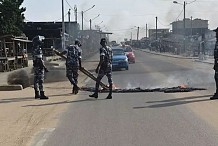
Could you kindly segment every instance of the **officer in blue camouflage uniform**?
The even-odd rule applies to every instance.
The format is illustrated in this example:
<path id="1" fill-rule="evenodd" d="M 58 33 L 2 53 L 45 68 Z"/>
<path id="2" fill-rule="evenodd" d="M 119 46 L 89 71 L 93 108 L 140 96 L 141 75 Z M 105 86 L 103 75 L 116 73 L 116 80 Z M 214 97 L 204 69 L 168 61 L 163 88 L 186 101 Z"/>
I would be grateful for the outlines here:
<path id="1" fill-rule="evenodd" d="M 44 37 L 42 36 L 37 36 L 32 39 L 33 46 L 33 62 L 34 78 L 34 85 L 35 95 L 35 99 L 39 99 L 37 98 L 44 99 L 49 99 L 47 98 L 49 97 L 45 96 L 43 88 L 44 77 L 44 73 L 48 71 L 44 64 L 43 57 L 42 46 L 42 42 L 44 39 Z"/>
<path id="2" fill-rule="evenodd" d="M 66 67 L 66 76 L 69 80 L 72 85 L 73 85 L 73 89 L 72 92 L 73 94 L 77 94 L 80 88 L 79 88 L 77 84 L 78 84 L 78 77 L 79 73 L 78 75 L 79 68 L 83 67 L 81 65 L 81 58 L 82 58 L 81 56 L 82 52 L 80 48 L 82 46 L 79 40 L 76 40 L 75 43 L 75 45 L 71 45 L 67 47 L 65 51 L 64 51 L 60 54 L 66 54 L 67 52 Z"/>
<path id="3" fill-rule="evenodd" d="M 106 46 L 107 44 L 107 42 L 105 38 L 102 38 L 100 42 L 100 44 L 103 46 L 100 49 L 100 60 L 98 65 L 96 69 L 96 73 L 98 73 L 97 82 L 96 80 L 95 90 L 94 94 L 90 95 L 89 96 L 89 97 L 93 97 L 97 99 L 98 97 L 98 91 L 100 82 L 102 78 L 106 75 L 108 79 L 109 87 L 109 93 L 106 99 L 112 99 L 112 88 L 113 84 L 112 77 L 112 49 L 110 47 Z"/>
<path id="4" fill-rule="evenodd" d="M 215 71 L 215 75 L 214 76 L 216 84 L 216 91 L 214 95 L 209 99 L 213 100 L 218 99 L 218 27 L 214 30 L 212 30 L 216 32 L 216 40 L 214 52 L 214 68 L 213 68 Z"/>

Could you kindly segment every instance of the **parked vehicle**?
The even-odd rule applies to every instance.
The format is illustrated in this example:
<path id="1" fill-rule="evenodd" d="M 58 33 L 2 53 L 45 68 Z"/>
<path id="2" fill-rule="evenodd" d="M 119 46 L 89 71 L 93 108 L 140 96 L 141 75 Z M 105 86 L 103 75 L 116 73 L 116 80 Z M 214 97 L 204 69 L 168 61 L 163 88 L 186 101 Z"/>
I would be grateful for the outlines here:
<path id="1" fill-rule="evenodd" d="M 125 51 L 126 54 L 128 58 L 128 62 L 131 63 L 135 63 L 135 55 L 131 47 L 130 46 L 126 46 L 124 51 Z"/>
<path id="2" fill-rule="evenodd" d="M 128 59 L 125 53 L 123 48 L 119 47 L 114 47 L 116 48 L 112 48 L 113 55 L 112 60 L 112 68 L 113 70 L 118 69 L 126 68 L 124 69 L 128 70 L 129 68 L 128 64 Z"/>

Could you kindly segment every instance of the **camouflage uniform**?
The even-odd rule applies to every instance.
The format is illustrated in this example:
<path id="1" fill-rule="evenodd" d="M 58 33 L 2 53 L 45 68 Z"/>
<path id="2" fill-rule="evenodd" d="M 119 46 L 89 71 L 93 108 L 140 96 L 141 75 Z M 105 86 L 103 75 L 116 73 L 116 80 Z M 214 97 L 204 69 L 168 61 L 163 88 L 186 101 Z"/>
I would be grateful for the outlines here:
<path id="1" fill-rule="evenodd" d="M 40 58 L 36 57 L 38 53 L 36 54 L 34 54 L 38 51 L 39 52 L 43 52 L 41 51 L 41 47 L 40 50 L 35 51 L 34 52 L 33 66 L 34 68 L 33 67 L 34 71 L 34 89 L 37 91 L 43 91 L 44 74 L 44 64 L 43 66 L 44 60 L 43 62 L 42 58 Z M 41 54 L 43 53 L 39 53 Z"/>
<path id="2" fill-rule="evenodd" d="M 48 99 L 48 97 L 44 95 L 43 84 L 44 80 L 44 76 L 45 70 L 47 73 L 47 68 L 45 67 L 43 59 L 43 55 L 41 45 L 42 42 L 39 40 L 39 36 L 35 36 L 37 37 L 34 37 L 33 42 L 33 53 L 32 51 L 33 58 L 33 62 L 34 78 L 34 86 L 35 94 L 35 98 L 46 99 Z"/>
<path id="3" fill-rule="evenodd" d="M 112 79 L 112 49 L 110 47 L 106 46 L 106 48 L 102 47 L 101 49 L 100 47 L 100 56 L 103 56 L 104 57 L 104 61 L 100 67 L 97 79 L 98 85 L 99 86 L 100 81 L 104 76 L 105 75 L 107 76 L 109 85 L 112 85 L 113 84 Z"/>
<path id="4" fill-rule="evenodd" d="M 79 75 L 78 73 L 80 65 L 79 60 L 81 59 L 81 55 L 82 53 L 80 48 L 76 45 L 71 45 L 67 47 L 67 51 L 66 68 L 66 75 L 69 80 L 73 86 L 77 86 L 78 82 L 78 75 Z"/>
<path id="5" fill-rule="evenodd" d="M 214 51 L 214 65 L 213 69 L 215 70 L 215 75 L 214 76 L 216 84 L 216 91 L 214 95 L 210 98 L 211 100 L 216 99 L 218 99 L 218 28 L 214 30 L 216 33 L 216 41 Z"/>
<path id="6" fill-rule="evenodd" d="M 98 66 L 96 70 L 96 71 L 98 74 L 97 80 L 96 81 L 95 90 L 94 94 L 90 95 L 89 96 L 89 97 L 93 97 L 97 99 L 98 97 L 98 91 L 101 79 L 106 75 L 108 79 L 109 87 L 109 93 L 106 99 L 112 99 L 112 87 L 113 83 L 112 78 L 112 54 L 113 56 L 112 49 L 110 47 L 106 46 L 106 42 L 107 43 L 105 38 L 102 38 L 100 44 L 103 46 L 100 49 L 100 61 Z"/>

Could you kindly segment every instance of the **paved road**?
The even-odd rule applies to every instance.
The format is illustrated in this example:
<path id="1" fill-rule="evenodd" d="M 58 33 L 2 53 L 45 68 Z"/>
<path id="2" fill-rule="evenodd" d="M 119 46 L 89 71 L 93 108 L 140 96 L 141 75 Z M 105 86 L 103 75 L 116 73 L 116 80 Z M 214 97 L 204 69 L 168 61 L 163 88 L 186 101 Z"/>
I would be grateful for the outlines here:
<path id="1" fill-rule="evenodd" d="M 113 73 L 113 79 L 117 87 L 124 88 L 142 87 L 146 88 L 167 87 L 177 86 L 181 84 L 187 84 L 196 87 L 207 87 L 208 91 L 199 91 L 188 93 L 176 93 L 172 94 L 160 93 L 136 93 L 122 94 L 120 93 L 114 94 L 112 100 L 105 100 L 106 94 L 100 94 L 100 98 L 96 100 L 88 98 L 89 92 L 81 92 L 78 98 L 71 103 L 67 112 L 62 115 L 58 126 L 47 140 L 44 146 L 216 146 L 218 142 L 218 133 L 215 120 L 208 121 L 207 118 L 215 116 L 205 112 L 212 102 L 208 100 L 214 89 L 213 71 L 211 66 L 207 64 L 203 64 L 189 60 L 181 60 L 174 58 L 169 58 L 162 56 L 151 55 L 140 51 L 136 51 L 136 55 L 137 59 L 136 64 L 131 64 L 128 71 L 117 71 Z M 94 82 L 90 81 L 87 86 L 94 86 Z"/>

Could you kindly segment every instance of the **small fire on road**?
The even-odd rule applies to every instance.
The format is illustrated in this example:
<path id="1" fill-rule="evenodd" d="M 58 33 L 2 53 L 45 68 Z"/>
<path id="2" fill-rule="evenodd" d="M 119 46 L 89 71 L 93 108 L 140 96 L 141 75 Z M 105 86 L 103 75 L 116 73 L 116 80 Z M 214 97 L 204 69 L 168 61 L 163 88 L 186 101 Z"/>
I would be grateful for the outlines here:
<path id="1" fill-rule="evenodd" d="M 130 88 L 126 89 L 116 88 L 114 85 L 113 92 L 116 93 L 128 93 L 145 92 L 161 92 L 168 93 L 185 92 L 191 92 L 197 90 L 207 90 L 204 88 L 200 88 L 188 87 L 188 85 L 180 85 L 176 87 L 172 87 L 158 88 L 153 88 L 149 89 L 149 88 L 144 89 L 139 87 L 135 88 Z M 81 90 L 85 91 L 94 92 L 95 90 L 95 88 L 91 87 L 81 87 Z M 99 92 L 104 93 L 109 92 L 109 90 L 107 89 L 99 89 Z"/>

